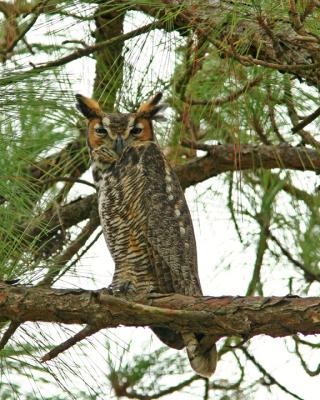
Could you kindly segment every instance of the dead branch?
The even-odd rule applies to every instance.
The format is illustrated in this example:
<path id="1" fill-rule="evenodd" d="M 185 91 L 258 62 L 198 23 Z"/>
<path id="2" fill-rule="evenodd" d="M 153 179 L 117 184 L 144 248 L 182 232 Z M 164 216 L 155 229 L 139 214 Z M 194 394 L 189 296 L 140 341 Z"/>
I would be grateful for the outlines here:
<path id="1" fill-rule="evenodd" d="M 292 128 L 292 132 L 294 133 L 299 131 L 312 122 L 318 117 L 320 116 L 320 107 L 313 112 L 313 113 L 306 117 Z"/>
<path id="2" fill-rule="evenodd" d="M 55 347 L 43 356 L 41 359 L 42 362 L 46 362 L 51 360 L 56 357 L 61 353 L 65 351 L 73 346 L 77 343 L 83 340 L 89 336 L 94 334 L 95 333 L 99 330 L 94 327 L 88 325 L 79 332 L 73 336 L 62 343 Z"/>

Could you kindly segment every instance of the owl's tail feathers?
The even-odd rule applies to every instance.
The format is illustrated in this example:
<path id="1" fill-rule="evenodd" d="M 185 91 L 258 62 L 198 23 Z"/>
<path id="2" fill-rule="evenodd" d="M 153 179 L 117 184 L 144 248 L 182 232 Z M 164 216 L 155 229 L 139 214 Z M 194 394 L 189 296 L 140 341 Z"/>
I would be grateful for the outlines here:
<path id="1" fill-rule="evenodd" d="M 163 343 L 172 348 L 179 350 L 184 349 L 185 345 L 184 341 L 180 333 L 165 327 L 152 327 L 153 332 L 154 332 Z"/>
<path id="2" fill-rule="evenodd" d="M 188 358 L 192 367 L 196 373 L 204 377 L 210 377 L 214 372 L 216 368 L 217 360 L 217 349 L 215 343 L 216 342 L 215 338 L 209 335 L 200 334 L 194 333 L 183 333 L 182 336 L 187 349 Z"/>

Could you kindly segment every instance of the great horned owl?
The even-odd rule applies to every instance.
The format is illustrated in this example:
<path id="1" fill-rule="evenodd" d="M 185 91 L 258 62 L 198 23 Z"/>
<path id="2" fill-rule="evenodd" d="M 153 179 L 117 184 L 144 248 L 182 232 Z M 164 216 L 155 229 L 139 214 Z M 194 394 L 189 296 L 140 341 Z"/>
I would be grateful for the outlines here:
<path id="1" fill-rule="evenodd" d="M 88 120 L 87 141 L 91 157 L 93 175 L 98 191 L 98 206 L 101 223 L 106 241 L 115 263 L 115 270 L 111 287 L 115 295 L 123 295 L 132 299 L 137 295 L 153 293 L 180 293 L 186 295 L 202 295 L 197 268 L 196 246 L 192 222 L 186 201 L 177 177 L 164 156 L 155 138 L 152 121 L 160 118 L 164 104 L 158 104 L 163 94 L 159 93 L 145 103 L 134 113 L 104 113 L 97 102 L 81 95 L 76 95 L 77 107 Z M 198 374 L 208 377 L 215 371 L 217 355 L 214 337 L 200 333 L 175 332 L 165 327 L 150 327 L 167 346 L 179 349 L 186 347 L 191 366 Z"/>

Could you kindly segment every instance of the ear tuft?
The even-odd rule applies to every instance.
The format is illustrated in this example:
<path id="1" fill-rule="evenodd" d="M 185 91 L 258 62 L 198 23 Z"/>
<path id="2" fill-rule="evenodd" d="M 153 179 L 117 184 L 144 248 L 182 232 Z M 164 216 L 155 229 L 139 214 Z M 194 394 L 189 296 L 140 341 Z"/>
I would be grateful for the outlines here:
<path id="1" fill-rule="evenodd" d="M 153 98 L 149 99 L 150 104 L 154 105 L 158 104 L 161 99 L 163 95 L 162 92 L 158 92 Z"/>
<path id="2" fill-rule="evenodd" d="M 138 110 L 138 114 L 139 113 L 145 114 L 146 117 L 157 121 L 163 121 L 167 119 L 161 114 L 160 113 L 165 110 L 168 106 L 166 103 L 158 104 L 162 97 L 163 96 L 161 92 L 159 92 L 154 96 L 150 98 L 147 102 L 141 104 Z"/>
<path id="3" fill-rule="evenodd" d="M 76 94 L 75 96 L 77 100 L 76 106 L 79 111 L 88 119 L 92 119 L 94 118 L 101 117 L 102 113 L 101 109 L 98 103 L 94 100 L 90 98 L 84 96 L 80 94 Z"/>

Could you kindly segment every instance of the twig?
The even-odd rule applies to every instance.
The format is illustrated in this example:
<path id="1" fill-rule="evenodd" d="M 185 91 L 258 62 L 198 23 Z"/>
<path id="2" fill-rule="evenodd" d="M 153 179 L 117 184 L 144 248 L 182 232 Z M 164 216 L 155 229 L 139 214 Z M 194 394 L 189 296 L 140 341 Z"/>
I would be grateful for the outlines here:
<path id="1" fill-rule="evenodd" d="M 256 258 L 251 279 L 246 292 L 247 296 L 253 295 L 256 290 L 259 295 L 263 295 L 262 294 L 261 271 L 263 263 L 263 259 L 267 248 L 267 239 L 266 230 L 269 226 L 271 217 L 270 212 L 270 208 L 264 217 L 266 220 L 267 226 L 260 224 L 260 231 L 256 254 Z"/>
<path id="2" fill-rule="evenodd" d="M 275 134 L 281 143 L 286 143 L 286 141 L 280 132 L 276 121 L 275 111 L 274 107 L 272 103 L 272 96 L 271 92 L 270 87 L 268 84 L 266 88 L 267 90 L 267 96 L 268 102 L 267 100 L 268 114 L 270 119 L 271 125 L 272 128 Z"/>
<path id="3" fill-rule="evenodd" d="M 209 384 L 209 379 L 205 379 L 204 384 L 204 390 L 205 388 L 204 393 L 203 400 L 209 400 L 209 393 L 210 389 Z"/>
<path id="4" fill-rule="evenodd" d="M 269 139 L 264 131 L 264 129 L 259 118 L 260 116 L 257 114 L 253 114 L 252 118 L 249 117 L 248 119 L 249 124 L 251 122 L 253 128 L 257 135 L 260 139 L 263 144 L 268 145 L 272 145 L 272 143 Z"/>
<path id="5" fill-rule="evenodd" d="M 228 195 L 227 205 L 229 209 L 231 215 L 231 219 L 233 223 L 239 239 L 240 243 L 243 243 L 243 241 L 239 225 L 238 224 L 235 212 L 233 205 L 232 197 L 233 185 L 233 173 L 230 173 L 230 178 L 229 182 Z"/>
<path id="6" fill-rule="evenodd" d="M 95 189 L 96 189 L 96 186 L 90 182 L 88 181 L 76 178 L 68 177 L 56 177 L 52 178 L 41 181 L 41 184 L 45 184 L 43 185 L 50 184 L 56 182 L 62 181 L 63 182 L 79 183 L 82 184 L 89 186 Z M 1 175 L 0 177 L 1 179 Z"/>
<path id="7" fill-rule="evenodd" d="M 316 118 L 320 116 L 320 108 L 319 106 L 313 113 L 306 117 L 301 121 L 297 124 L 291 129 L 293 133 L 295 133 L 299 131 L 316 119 Z"/>
<path id="8" fill-rule="evenodd" d="M 315 370 L 311 370 L 303 358 L 301 352 L 300 354 L 299 345 L 299 341 L 295 339 L 297 338 L 295 337 L 293 337 L 293 339 L 295 343 L 295 351 L 299 358 L 302 366 L 305 371 L 308 375 L 313 377 L 319 375 L 320 373 L 320 365 L 319 363 L 317 367 Z"/>
<path id="9" fill-rule="evenodd" d="M 278 38 L 276 33 L 274 32 L 270 26 L 270 24 L 268 18 L 260 13 L 257 17 L 257 20 L 259 24 L 264 30 L 271 40 L 274 49 L 277 56 L 280 60 L 283 59 L 283 52 Z"/>
<path id="10" fill-rule="evenodd" d="M 21 323 L 12 321 L 13 322 L 10 322 L 9 326 L 7 329 L 4 333 L 0 341 L 0 350 L 2 350 L 20 325 L 20 324 Z"/>
<path id="11" fill-rule="evenodd" d="M 300 70 L 309 70 L 316 69 L 320 67 L 320 62 L 313 63 L 307 64 L 294 64 L 288 65 L 284 64 L 272 63 L 258 59 L 254 58 L 251 56 L 243 56 L 239 54 L 234 53 L 233 56 L 241 63 L 247 66 L 248 65 L 254 65 L 263 66 L 267 68 L 274 69 L 281 71 L 288 72 L 294 72 Z"/>
<path id="12" fill-rule="evenodd" d="M 86 48 L 87 47 L 87 43 L 82 40 L 78 40 L 74 39 L 75 40 L 64 40 L 62 43 L 63 45 L 68 44 L 80 44 L 84 47 Z"/>
<path id="13" fill-rule="evenodd" d="M 306 33 L 303 25 L 301 21 L 299 13 L 297 12 L 296 5 L 296 1 L 294 0 L 289 0 L 289 19 L 291 23 L 291 25 L 296 32 L 300 34 L 304 34 Z"/>
<path id="14" fill-rule="evenodd" d="M 275 384 L 277 386 L 283 391 L 286 393 L 299 400 L 304 400 L 304 399 L 292 392 L 275 379 L 257 360 L 253 357 L 245 347 L 241 347 L 242 352 L 243 352 L 248 359 L 253 363 L 262 374 L 268 378 L 271 384 Z"/>
<path id="15" fill-rule="evenodd" d="M 61 353 L 65 351 L 76 344 L 77 343 L 83 340 L 87 337 L 92 335 L 100 330 L 102 328 L 98 328 L 87 325 L 87 326 L 80 331 L 72 337 L 68 339 L 51 350 L 47 353 L 41 358 L 41 362 L 46 362 L 51 360 L 56 357 Z"/>
<path id="16" fill-rule="evenodd" d="M 116 385 L 112 386 L 115 392 L 120 397 L 126 397 L 130 399 L 146 400 L 150 400 L 157 399 L 164 396 L 171 394 L 180 390 L 188 386 L 193 382 L 199 380 L 203 380 L 204 378 L 198 375 L 194 375 L 188 379 L 166 389 L 162 390 L 157 393 L 150 395 L 139 394 L 139 393 L 132 390 L 128 391 L 128 382 L 122 383 L 116 381 Z"/>
<path id="17" fill-rule="evenodd" d="M 281 251 L 291 263 L 303 271 L 308 282 L 309 281 L 316 281 L 320 282 L 320 274 L 318 275 L 317 275 L 313 273 L 303 264 L 299 261 L 294 258 L 287 249 L 284 248 L 284 247 L 278 239 L 274 236 L 270 230 L 268 232 L 269 237 L 273 240 L 280 249 Z"/>
<path id="18" fill-rule="evenodd" d="M 48 0 L 46 1 L 40 2 L 29 12 L 31 13 L 35 11 L 36 11 L 34 16 L 30 22 L 19 34 L 5 50 L 0 51 L 0 53 L 5 55 L 11 52 L 20 40 L 24 38 L 28 31 L 33 27 L 37 20 L 39 16 L 48 2 Z"/>
<path id="19" fill-rule="evenodd" d="M 298 126 L 300 123 L 298 114 L 295 108 L 293 98 L 291 84 L 289 81 L 286 81 L 284 87 L 284 102 L 286 105 L 288 112 L 289 117 L 294 127 Z M 309 132 L 305 131 L 302 129 L 296 129 L 296 133 L 302 138 L 303 143 L 309 144 L 315 148 L 318 149 L 320 148 L 320 142 L 313 137 Z"/>
<path id="20" fill-rule="evenodd" d="M 160 20 L 143 26 L 127 33 L 113 37 L 107 40 L 103 41 L 91 46 L 86 46 L 85 48 L 76 50 L 68 55 L 55 60 L 50 61 L 46 63 L 38 64 L 34 65 L 32 69 L 27 70 L 13 76 L 12 81 L 8 77 L 4 77 L 6 84 L 10 83 L 15 82 L 18 75 L 20 80 L 28 78 L 30 75 L 28 74 L 40 73 L 49 69 L 61 66 L 66 64 L 72 61 L 91 54 L 101 49 L 116 43 L 125 41 L 147 32 L 151 30 L 156 28 L 160 28 L 164 23 Z"/>
<path id="21" fill-rule="evenodd" d="M 298 335 L 293 335 L 294 340 L 302 344 L 310 347 L 314 349 L 315 348 L 319 349 L 320 347 L 320 343 L 316 343 L 310 342 L 300 338 Z"/>
<path id="22" fill-rule="evenodd" d="M 99 218 L 96 210 L 93 210 L 91 218 L 74 241 L 72 241 L 62 254 L 59 254 L 53 261 L 54 268 L 50 268 L 47 273 L 37 286 L 44 286 L 52 284 L 52 283 L 57 275 L 60 275 L 62 269 L 67 267 L 64 265 L 83 247 L 88 239 L 96 229 L 99 225 Z"/>
<path id="23" fill-rule="evenodd" d="M 212 151 L 213 147 L 212 145 L 208 145 L 208 144 L 191 141 L 192 140 L 183 139 L 180 143 L 181 145 L 188 148 L 200 150 L 210 152 Z"/>
<path id="24" fill-rule="evenodd" d="M 221 390 L 225 390 L 223 391 L 230 390 L 234 390 L 238 388 L 239 388 L 240 385 L 244 378 L 245 373 L 245 369 L 241 364 L 240 360 L 235 351 L 232 351 L 232 355 L 236 358 L 237 363 L 240 370 L 240 374 L 239 379 L 235 382 L 231 383 L 227 385 L 223 385 L 218 383 L 214 381 L 211 383 L 210 384 L 210 389 Z M 243 343 L 241 340 L 241 344 L 238 345 L 243 345 Z"/>
<path id="25" fill-rule="evenodd" d="M 95 236 L 89 244 L 79 253 L 75 259 L 62 270 L 60 270 L 55 280 L 59 280 L 61 277 L 63 275 L 79 261 L 97 241 L 103 233 L 101 229 Z"/>

